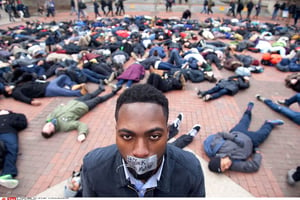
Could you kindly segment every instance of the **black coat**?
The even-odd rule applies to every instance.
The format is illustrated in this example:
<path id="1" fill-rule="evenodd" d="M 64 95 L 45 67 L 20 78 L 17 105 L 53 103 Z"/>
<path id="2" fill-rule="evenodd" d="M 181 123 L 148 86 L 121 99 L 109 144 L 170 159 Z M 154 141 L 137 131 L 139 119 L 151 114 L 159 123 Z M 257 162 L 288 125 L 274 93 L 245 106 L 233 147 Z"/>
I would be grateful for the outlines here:
<path id="1" fill-rule="evenodd" d="M 0 115 L 0 134 L 5 133 L 14 133 L 16 134 L 27 127 L 27 120 L 25 115 L 23 114 L 16 113 L 12 112 L 9 112 L 9 114 Z"/>
<path id="2" fill-rule="evenodd" d="M 226 79 L 222 79 L 216 84 L 219 86 L 228 90 L 229 91 L 228 94 L 230 95 L 234 95 L 241 89 L 245 89 L 249 87 L 250 86 L 249 82 L 246 82 L 242 76 L 236 75 L 238 76 L 233 76 L 229 77 Z"/>

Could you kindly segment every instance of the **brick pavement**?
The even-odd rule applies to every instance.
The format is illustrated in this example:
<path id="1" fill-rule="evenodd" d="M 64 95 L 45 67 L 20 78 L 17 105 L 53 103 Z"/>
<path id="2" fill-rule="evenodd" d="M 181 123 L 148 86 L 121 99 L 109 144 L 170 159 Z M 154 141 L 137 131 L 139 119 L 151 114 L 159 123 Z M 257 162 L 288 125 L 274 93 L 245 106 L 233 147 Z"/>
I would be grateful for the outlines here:
<path id="1" fill-rule="evenodd" d="M 204 90 L 212 87 L 213 83 L 188 83 L 185 90 L 165 93 L 170 101 L 170 120 L 174 119 L 179 112 L 183 112 L 185 117 L 181 129 L 181 133 L 187 132 L 195 124 L 199 122 L 202 126 L 200 133 L 188 147 L 203 159 L 208 160 L 202 148 L 202 141 L 210 134 L 219 131 L 228 131 L 240 118 L 249 101 L 253 101 L 255 105 L 253 111 L 253 118 L 250 129 L 258 129 L 265 119 L 282 119 L 287 123 L 283 126 L 276 128 L 265 142 L 260 146 L 263 156 L 262 166 L 258 172 L 249 174 L 234 172 L 228 172 L 224 174 L 256 197 L 300 197 L 299 184 L 293 188 L 286 184 L 286 174 L 289 169 L 299 165 L 300 156 L 298 143 L 300 143 L 299 126 L 269 109 L 255 98 L 255 93 L 261 93 L 275 100 L 293 95 L 295 92 L 284 87 L 283 81 L 288 73 L 282 73 L 271 67 L 265 67 L 264 73 L 252 75 L 250 88 L 232 97 L 228 96 L 209 102 L 204 102 L 195 96 L 198 89 Z M 10 190 L 0 187 L 0 196 L 13 196 L 32 197 L 59 183 L 68 178 L 72 171 L 79 169 L 83 156 L 92 149 L 114 143 L 115 138 L 114 129 L 114 107 L 117 97 L 101 104 L 83 117 L 81 121 L 86 122 L 90 128 L 90 133 L 84 143 L 80 144 L 76 141 L 76 132 L 64 133 L 59 133 L 47 140 L 41 137 L 40 132 L 46 116 L 50 112 L 59 104 L 67 102 L 72 97 L 65 97 L 43 98 L 41 106 L 36 107 L 21 103 L 11 99 L 5 99 L 1 97 L 0 104 L 1 108 L 9 108 L 16 112 L 24 113 L 28 117 L 29 127 L 19 134 L 20 150 L 17 164 L 19 171 L 18 177 L 20 184 L 17 188 Z M 220 71 L 213 67 L 217 78 L 221 78 L 229 76 L 233 73 L 225 70 Z M 56 20 L 76 19 L 65 12 L 61 12 L 57 14 Z M 180 16 L 182 12 L 175 12 L 169 13 L 159 12 L 157 16 Z M 127 12 L 136 15 L 150 15 L 154 13 L 133 11 Z M 192 18 L 205 19 L 205 15 L 195 13 Z M 87 87 L 91 90 L 97 88 L 96 84 L 89 83 Z M 31 20 L 46 20 L 40 17 L 32 17 Z M 298 105 L 292 105 L 294 109 L 300 111 Z M 7 24 L 0 27 L 4 28 L 14 24 Z M 259 54 L 248 53 L 258 58 Z M 220 13 L 212 15 L 222 17 Z M 265 17 L 260 20 L 267 20 Z M 111 88 L 107 87 L 106 92 Z M 145 79 L 140 82 L 145 82 Z"/>

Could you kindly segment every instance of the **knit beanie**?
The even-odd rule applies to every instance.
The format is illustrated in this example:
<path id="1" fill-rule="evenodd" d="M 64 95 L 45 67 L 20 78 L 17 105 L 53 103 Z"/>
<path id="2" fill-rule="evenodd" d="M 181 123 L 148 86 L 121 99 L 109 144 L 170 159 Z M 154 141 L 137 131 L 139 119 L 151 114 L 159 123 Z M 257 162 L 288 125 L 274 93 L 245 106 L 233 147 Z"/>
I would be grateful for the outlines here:
<path id="1" fill-rule="evenodd" d="M 208 166 L 209 170 L 213 172 L 220 173 L 221 173 L 221 158 L 219 157 L 213 157 L 215 158 L 211 158 L 211 159 Z"/>

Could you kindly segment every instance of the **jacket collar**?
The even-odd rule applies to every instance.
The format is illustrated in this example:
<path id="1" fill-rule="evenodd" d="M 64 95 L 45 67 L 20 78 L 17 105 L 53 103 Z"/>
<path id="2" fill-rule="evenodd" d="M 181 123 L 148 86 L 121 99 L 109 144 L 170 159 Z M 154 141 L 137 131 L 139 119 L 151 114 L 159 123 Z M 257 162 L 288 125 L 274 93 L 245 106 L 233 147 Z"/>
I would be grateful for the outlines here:
<path id="1" fill-rule="evenodd" d="M 175 161 L 172 159 L 170 158 L 173 156 L 169 156 L 171 153 L 169 149 L 169 145 L 167 145 L 166 152 L 164 156 L 164 164 L 161 175 L 159 182 L 158 180 L 158 185 L 156 189 L 157 190 L 163 191 L 163 193 L 167 193 L 170 191 L 170 187 L 172 178 L 171 176 L 175 174 L 172 174 L 172 173 L 174 169 Z M 116 163 L 119 168 L 117 172 L 120 181 L 117 183 L 118 187 L 126 187 L 129 185 L 131 185 L 129 180 L 128 180 L 125 178 L 126 176 L 123 168 L 122 157 L 120 153 L 118 153 L 118 155 L 116 157 Z"/>

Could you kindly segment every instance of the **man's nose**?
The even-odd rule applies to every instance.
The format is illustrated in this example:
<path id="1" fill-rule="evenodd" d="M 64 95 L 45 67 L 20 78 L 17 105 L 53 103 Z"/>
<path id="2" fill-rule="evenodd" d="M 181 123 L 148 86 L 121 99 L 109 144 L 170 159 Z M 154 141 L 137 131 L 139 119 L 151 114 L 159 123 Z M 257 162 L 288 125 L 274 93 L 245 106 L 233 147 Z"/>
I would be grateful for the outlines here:
<path id="1" fill-rule="evenodd" d="M 145 139 L 137 139 L 134 145 L 133 151 L 133 155 L 136 157 L 140 158 L 144 158 L 149 156 L 149 149 L 148 145 L 146 141 L 143 140 Z"/>

